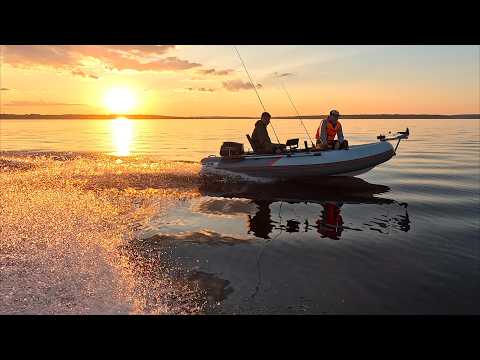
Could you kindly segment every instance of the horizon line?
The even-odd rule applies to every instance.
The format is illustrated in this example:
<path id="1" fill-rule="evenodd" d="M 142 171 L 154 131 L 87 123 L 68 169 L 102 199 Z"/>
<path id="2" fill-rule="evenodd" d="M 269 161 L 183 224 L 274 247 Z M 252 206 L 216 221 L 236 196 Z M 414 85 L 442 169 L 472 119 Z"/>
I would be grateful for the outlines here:
<path id="1" fill-rule="evenodd" d="M 216 118 L 233 119 L 250 119 L 259 118 L 259 116 L 239 115 L 200 115 L 182 116 L 174 115 L 152 114 L 117 114 L 113 113 L 109 114 L 76 114 L 72 113 L 62 114 L 44 114 L 36 113 L 22 114 L 0 113 L 0 118 L 15 117 L 55 117 L 59 118 L 64 117 L 74 118 L 72 117 L 107 118 L 116 118 L 120 117 L 133 118 L 144 118 L 185 119 L 194 119 L 198 118 L 203 119 L 212 119 Z M 480 113 L 474 113 L 440 114 L 418 113 L 407 113 L 409 114 L 401 113 L 361 113 L 359 114 L 348 114 L 340 115 L 340 118 L 357 117 L 409 117 L 442 117 L 446 118 L 465 117 L 480 118 Z M 302 115 L 298 116 L 290 115 L 284 115 L 272 116 L 272 119 L 292 119 L 319 118 L 328 116 L 328 114 L 313 114 L 311 115 Z"/>

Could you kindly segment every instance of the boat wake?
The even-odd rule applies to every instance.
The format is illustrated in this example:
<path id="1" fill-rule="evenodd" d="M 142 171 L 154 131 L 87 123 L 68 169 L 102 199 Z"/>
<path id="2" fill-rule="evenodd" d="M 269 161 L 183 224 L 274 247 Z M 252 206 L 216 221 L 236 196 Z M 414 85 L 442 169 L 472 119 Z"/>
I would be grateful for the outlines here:
<path id="1" fill-rule="evenodd" d="M 270 183 L 275 182 L 275 179 L 248 175 L 234 172 L 223 169 L 220 169 L 212 167 L 203 167 L 199 173 L 203 183 L 209 184 L 210 183 L 249 183 L 266 184 Z"/>
<path id="2" fill-rule="evenodd" d="M 3 271 L 0 286 L 0 313 L 16 314 L 185 313 L 183 314 L 202 312 L 202 300 L 196 289 L 183 279 L 171 275 L 174 265 L 168 262 L 168 257 L 152 259 L 139 244 L 137 233 L 154 214 L 158 215 L 180 199 L 188 199 L 198 196 L 198 165 L 131 157 L 121 158 L 99 154 L 18 152 L 0 152 L 0 180 L 2 191 L 0 199 L 0 267 Z"/>

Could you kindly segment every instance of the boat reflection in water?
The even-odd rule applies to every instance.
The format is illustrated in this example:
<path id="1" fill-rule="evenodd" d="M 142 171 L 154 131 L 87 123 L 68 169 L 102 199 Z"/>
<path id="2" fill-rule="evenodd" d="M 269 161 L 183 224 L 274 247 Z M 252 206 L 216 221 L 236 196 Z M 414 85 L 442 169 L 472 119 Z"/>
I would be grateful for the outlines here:
<path id="1" fill-rule="evenodd" d="M 264 184 L 242 183 L 227 183 L 209 182 L 204 184 L 200 189 L 201 194 L 208 197 L 233 199 L 249 199 L 257 208 L 255 215 L 248 214 L 248 233 L 259 238 L 270 239 L 273 233 L 283 232 L 288 233 L 306 233 L 315 230 L 321 237 L 336 240 L 340 239 L 344 230 L 363 231 L 362 227 L 380 232 L 393 222 L 398 230 L 406 232 L 411 228 L 406 203 L 399 203 L 391 199 L 378 197 L 379 194 L 387 193 L 390 189 L 386 186 L 369 183 L 362 179 L 350 177 L 332 177 L 324 179 L 315 185 L 302 183 L 286 183 Z M 405 209 L 404 213 L 396 216 L 383 215 L 379 217 L 375 216 L 371 219 L 363 219 L 361 228 L 345 225 L 342 213 L 342 207 L 346 204 L 375 204 L 380 205 L 395 204 Z M 301 215 L 295 209 L 295 204 L 321 204 L 321 211 L 316 207 L 312 207 Z M 285 215 L 282 215 L 282 209 L 293 205 L 290 210 L 296 212 L 296 217 L 284 219 Z M 271 204 L 280 203 L 278 214 L 272 214 Z M 208 200 L 205 206 L 199 207 L 202 212 L 209 213 Z M 316 218 L 312 221 L 313 211 L 317 211 Z M 214 212 L 218 214 L 218 207 Z"/>
<path id="2" fill-rule="evenodd" d="M 168 253 L 171 262 L 186 270 L 190 279 L 204 292 L 208 303 L 208 312 L 219 313 L 329 313 L 388 312 L 389 306 L 399 296 L 391 288 L 396 288 L 398 280 L 392 286 L 392 264 L 396 264 L 397 249 L 414 238 L 410 233 L 410 221 L 406 204 L 384 197 L 390 190 L 388 186 L 372 184 L 358 178 L 335 177 L 319 180 L 316 184 L 294 183 L 250 183 L 207 181 L 198 189 L 202 196 L 180 204 L 153 218 L 149 228 L 144 231 L 142 245 Z M 379 299 L 386 301 L 379 307 Z M 387 294 L 381 294 L 387 288 Z"/>

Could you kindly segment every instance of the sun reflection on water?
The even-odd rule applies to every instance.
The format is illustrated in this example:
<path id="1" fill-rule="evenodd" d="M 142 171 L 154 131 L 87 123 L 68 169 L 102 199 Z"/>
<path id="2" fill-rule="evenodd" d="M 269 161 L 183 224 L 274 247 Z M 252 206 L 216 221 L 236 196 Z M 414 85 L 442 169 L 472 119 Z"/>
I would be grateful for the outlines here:
<path id="1" fill-rule="evenodd" d="M 126 156 L 130 155 L 134 132 L 134 125 L 133 121 L 123 117 L 112 120 L 112 140 L 115 151 L 114 150 L 114 155 L 121 156 Z"/>

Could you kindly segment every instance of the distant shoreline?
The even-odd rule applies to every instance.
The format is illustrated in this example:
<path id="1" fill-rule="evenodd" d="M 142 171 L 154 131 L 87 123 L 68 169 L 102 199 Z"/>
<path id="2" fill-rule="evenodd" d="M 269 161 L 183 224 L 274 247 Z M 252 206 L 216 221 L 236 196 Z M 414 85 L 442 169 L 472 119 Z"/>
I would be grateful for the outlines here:
<path id="1" fill-rule="evenodd" d="M 218 119 L 256 119 L 260 117 L 242 116 L 170 116 L 164 115 L 118 114 L 99 115 L 81 114 L 65 114 L 57 115 L 35 114 L 0 114 L 0 119 L 108 119 L 115 119 L 119 117 L 123 117 L 131 119 Z M 480 119 L 480 114 L 465 114 L 447 115 L 425 114 L 352 114 L 348 115 L 340 115 L 344 119 Z M 299 116 L 303 119 L 324 119 L 327 115 L 322 115 L 311 115 Z M 299 119 L 295 116 L 273 116 L 272 119 Z"/>

